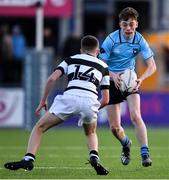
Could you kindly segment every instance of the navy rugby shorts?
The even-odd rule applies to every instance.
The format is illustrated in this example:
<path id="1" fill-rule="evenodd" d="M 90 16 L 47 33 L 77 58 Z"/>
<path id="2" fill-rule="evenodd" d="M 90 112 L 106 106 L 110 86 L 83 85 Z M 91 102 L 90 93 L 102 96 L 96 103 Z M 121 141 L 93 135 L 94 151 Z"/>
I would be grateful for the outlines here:
<path id="1" fill-rule="evenodd" d="M 139 91 L 133 92 L 135 93 L 131 92 L 122 92 L 118 89 L 115 87 L 114 81 L 111 80 L 110 83 L 110 96 L 109 105 L 113 104 L 117 104 L 122 102 L 126 100 L 127 96 L 131 95 L 132 94 L 139 94 Z"/>

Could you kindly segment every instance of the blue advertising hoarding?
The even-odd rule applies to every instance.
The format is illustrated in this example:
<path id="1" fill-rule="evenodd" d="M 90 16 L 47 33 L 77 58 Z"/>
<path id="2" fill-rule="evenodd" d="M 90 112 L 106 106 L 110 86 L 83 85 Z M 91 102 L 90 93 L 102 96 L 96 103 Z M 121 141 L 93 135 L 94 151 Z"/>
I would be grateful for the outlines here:
<path id="1" fill-rule="evenodd" d="M 151 127 L 169 127 L 169 104 L 168 106 L 169 100 L 169 93 L 155 92 L 141 92 L 140 97 L 141 95 L 141 109 L 142 117 L 146 125 Z M 125 126 L 132 126 L 128 109 L 127 104 L 126 102 L 122 103 L 121 104 L 121 109 L 122 125 Z M 106 111 L 106 109 L 104 108 L 99 112 L 98 117 L 98 125 L 99 127 L 103 127 L 108 126 L 108 119 Z M 62 127 L 67 126 L 77 126 L 78 120 L 78 118 L 74 118 L 69 120 L 68 120 L 64 123 L 60 126 Z"/>

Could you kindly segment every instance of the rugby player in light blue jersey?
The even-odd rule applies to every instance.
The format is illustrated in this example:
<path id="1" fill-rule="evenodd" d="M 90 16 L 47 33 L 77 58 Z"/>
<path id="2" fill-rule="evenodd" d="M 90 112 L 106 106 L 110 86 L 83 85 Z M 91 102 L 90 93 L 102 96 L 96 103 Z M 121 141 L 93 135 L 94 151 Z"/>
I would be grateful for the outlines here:
<path id="1" fill-rule="evenodd" d="M 140 108 L 140 96 L 138 92 L 138 89 L 143 81 L 150 76 L 156 71 L 156 67 L 153 56 L 153 53 L 148 44 L 144 38 L 136 29 L 138 27 L 138 23 L 137 19 L 139 15 L 137 11 L 131 7 L 127 7 L 120 12 L 119 17 L 119 23 L 120 29 L 113 32 L 107 36 L 103 43 L 101 47 L 99 58 L 105 61 L 108 66 L 111 79 L 110 84 L 110 100 L 107 109 L 109 120 L 109 124 L 113 134 L 122 144 L 122 148 L 121 161 L 123 165 L 128 165 L 130 161 L 130 154 L 131 140 L 127 137 L 121 124 L 120 107 L 120 103 L 127 99 L 130 115 L 130 117 L 132 122 L 135 127 L 138 141 L 140 145 L 140 152 L 142 160 L 142 165 L 145 167 L 151 166 L 152 164 L 150 157 L 148 144 L 147 131 L 146 127 L 141 115 Z M 124 70 L 129 69 L 135 70 L 136 60 L 140 52 L 143 60 L 147 66 L 146 70 L 144 72 L 137 80 L 137 85 L 134 91 L 130 93 L 127 92 L 123 93 L 119 90 L 120 84 L 121 84 L 120 75 Z"/>

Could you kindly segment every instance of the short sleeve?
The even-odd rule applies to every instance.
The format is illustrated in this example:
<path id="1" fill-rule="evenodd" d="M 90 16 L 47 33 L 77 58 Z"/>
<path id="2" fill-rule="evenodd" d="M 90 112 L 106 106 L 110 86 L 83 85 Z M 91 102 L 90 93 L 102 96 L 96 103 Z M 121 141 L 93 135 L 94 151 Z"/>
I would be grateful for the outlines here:
<path id="1" fill-rule="evenodd" d="M 140 41 L 141 51 L 142 58 L 145 60 L 143 61 L 145 61 L 154 55 L 149 45 L 146 40 L 142 37 Z"/>
<path id="2" fill-rule="evenodd" d="M 102 60 L 107 61 L 109 58 L 111 53 L 112 47 L 114 43 L 114 42 L 110 35 L 108 36 L 107 37 L 104 41 L 101 47 L 100 52 L 98 58 Z"/>

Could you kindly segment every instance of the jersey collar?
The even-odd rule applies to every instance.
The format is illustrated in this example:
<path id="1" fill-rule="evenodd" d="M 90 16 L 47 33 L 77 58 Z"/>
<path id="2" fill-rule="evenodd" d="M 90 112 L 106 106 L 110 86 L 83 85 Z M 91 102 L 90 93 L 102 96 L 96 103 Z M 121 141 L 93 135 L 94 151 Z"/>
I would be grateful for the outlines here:
<path id="1" fill-rule="evenodd" d="M 119 29 L 119 39 L 120 43 L 127 42 L 131 42 L 133 45 L 135 42 L 136 33 L 135 31 L 134 37 L 130 40 L 129 41 L 125 40 L 125 39 L 121 31 L 121 29 Z"/>

